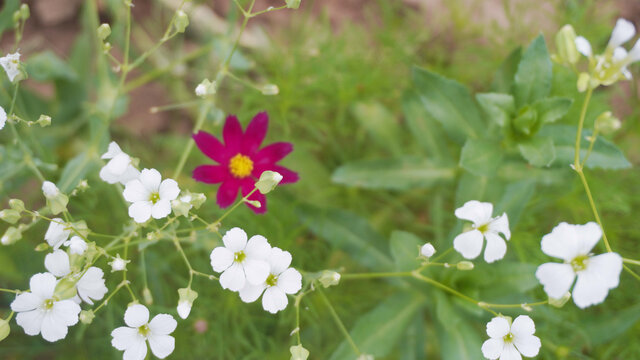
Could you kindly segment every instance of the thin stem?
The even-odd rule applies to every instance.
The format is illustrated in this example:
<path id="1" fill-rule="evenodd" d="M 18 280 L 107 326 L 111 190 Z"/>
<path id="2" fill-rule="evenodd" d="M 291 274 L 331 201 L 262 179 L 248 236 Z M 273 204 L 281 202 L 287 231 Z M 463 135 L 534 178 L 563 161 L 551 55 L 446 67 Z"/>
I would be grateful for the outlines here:
<path id="1" fill-rule="evenodd" d="M 357 346 L 350 335 L 345 326 L 339 317 L 329 300 L 324 293 L 321 287 L 317 287 L 318 292 L 320 296 L 327 306 L 333 319 L 340 330 L 343 334 L 345 338 L 352 348 L 358 357 L 361 353 Z"/>
<path id="2" fill-rule="evenodd" d="M 194 145 L 194 141 L 189 140 L 187 143 L 181 155 L 178 163 L 174 171 L 173 178 L 177 179 L 183 169 L 187 159 Z M 194 134 L 198 132 L 202 127 L 206 118 L 206 116 L 213 104 L 207 100 L 201 108 L 197 119 L 192 132 Z"/>
<path id="3" fill-rule="evenodd" d="M 111 294 L 97 307 L 93 310 L 94 314 L 106 305 L 107 305 L 111 298 L 123 287 L 128 285 L 128 281 L 125 280 L 118 284 L 117 286 Z"/>
<path id="4" fill-rule="evenodd" d="M 189 279 L 188 288 L 192 288 L 191 287 L 193 280 L 194 271 L 183 249 L 178 240 L 174 238 L 173 241 L 176 248 L 181 255 L 189 271 Z"/>
<path id="5" fill-rule="evenodd" d="M 585 119 L 588 106 L 594 89 L 590 87 L 587 92 L 583 104 L 579 120 L 578 128 L 576 136 L 575 151 L 574 166 L 577 172 L 582 170 L 580 163 L 580 150 L 582 134 Z"/>
<path id="6" fill-rule="evenodd" d="M 610 245 L 607 237 L 600 217 L 588 183 L 583 171 L 581 170 L 577 171 L 586 193 L 588 198 L 589 203 L 595 219 L 598 224 L 602 230 L 602 235 L 605 246 L 608 252 L 612 252 L 613 251 Z"/>
<path id="7" fill-rule="evenodd" d="M 409 277 L 413 276 L 413 272 L 384 272 L 382 273 L 361 273 L 345 274 L 341 275 L 341 280 L 367 279 L 383 278 L 398 277 Z"/>
<path id="8" fill-rule="evenodd" d="M 222 221 L 224 219 L 236 209 L 240 204 L 245 203 L 248 199 L 254 192 L 258 190 L 258 189 L 254 187 L 254 188 L 250 193 L 245 196 L 222 215 L 219 219 L 214 222 L 214 224 L 220 224 Z"/>
<path id="9" fill-rule="evenodd" d="M 635 265 L 640 266 L 640 261 L 638 260 L 631 259 L 625 258 L 623 258 L 623 262 L 626 263 Z"/>
<path id="10" fill-rule="evenodd" d="M 5 292 L 17 294 L 18 294 L 22 292 L 18 290 L 14 290 L 8 289 L 0 288 L 0 292 Z"/>
<path id="11" fill-rule="evenodd" d="M 598 135 L 598 129 L 595 129 L 591 136 L 590 137 L 590 141 L 589 146 L 587 152 L 585 156 L 582 160 L 580 168 L 583 169 L 589 157 L 592 152 L 594 145 Z"/>
<path id="12" fill-rule="evenodd" d="M 266 13 L 273 11 L 275 11 L 285 9 L 287 8 L 287 5 L 282 5 L 284 6 L 276 7 L 270 7 L 264 10 L 249 14 L 248 16 L 249 18 L 253 17 Z"/>

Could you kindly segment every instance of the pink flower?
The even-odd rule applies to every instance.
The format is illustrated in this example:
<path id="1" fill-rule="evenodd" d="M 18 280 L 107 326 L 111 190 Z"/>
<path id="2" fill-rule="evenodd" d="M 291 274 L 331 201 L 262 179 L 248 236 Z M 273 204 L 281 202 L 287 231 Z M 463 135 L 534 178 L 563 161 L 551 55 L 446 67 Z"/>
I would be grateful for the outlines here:
<path id="1" fill-rule="evenodd" d="M 266 135 L 268 126 L 268 116 L 266 112 L 261 112 L 256 115 L 248 125 L 244 132 L 236 116 L 231 115 L 226 119 L 223 131 L 224 144 L 211 134 L 201 131 L 193 136 L 198 147 L 204 154 L 220 165 L 200 165 L 193 171 L 193 178 L 197 181 L 212 184 L 221 183 L 217 193 L 217 202 L 220 207 L 225 208 L 235 202 L 239 188 L 244 197 L 254 189 L 255 183 L 262 173 L 268 170 L 280 173 L 284 177 L 280 184 L 293 183 L 299 180 L 298 173 L 276 164 L 293 150 L 293 144 L 286 142 L 277 142 L 261 148 L 260 147 Z M 248 200 L 258 200 L 261 205 L 260 209 L 247 204 L 255 213 L 264 213 L 266 209 L 266 197 L 257 190 Z"/>

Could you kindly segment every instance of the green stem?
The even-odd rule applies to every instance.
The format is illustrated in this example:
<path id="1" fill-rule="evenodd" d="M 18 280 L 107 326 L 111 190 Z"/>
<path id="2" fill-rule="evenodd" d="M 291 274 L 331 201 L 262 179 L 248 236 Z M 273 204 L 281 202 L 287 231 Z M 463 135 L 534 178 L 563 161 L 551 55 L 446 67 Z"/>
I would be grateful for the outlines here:
<path id="1" fill-rule="evenodd" d="M 385 278 L 396 277 L 409 277 L 413 276 L 413 272 L 384 272 L 382 273 L 361 273 L 345 274 L 341 275 L 341 280 L 365 279 Z"/>
<path id="2" fill-rule="evenodd" d="M 581 163 L 580 168 L 583 169 L 589 157 L 592 152 L 594 145 L 598 135 L 598 131 L 599 130 L 595 129 L 590 138 L 590 143 L 586 154 L 584 158 Z"/>
<path id="3" fill-rule="evenodd" d="M 128 281 L 125 280 L 118 284 L 117 286 L 111 294 L 97 307 L 93 310 L 94 314 L 106 305 L 107 305 L 111 298 L 123 287 L 128 285 Z"/>
<path id="4" fill-rule="evenodd" d="M 587 92 L 583 104 L 580 115 L 577 133 L 576 136 L 575 150 L 574 165 L 577 171 L 581 171 L 580 159 L 580 155 L 582 132 L 583 128 L 587 110 L 593 91 L 594 90 L 590 87 Z"/>
<path id="5" fill-rule="evenodd" d="M 254 188 L 250 193 L 245 196 L 222 215 L 219 219 L 214 222 L 214 224 L 220 224 L 222 221 L 224 219 L 237 208 L 240 204 L 245 203 L 245 202 L 254 192 L 258 190 L 258 189 L 254 187 Z"/>
<path id="6" fill-rule="evenodd" d="M 18 294 L 22 292 L 18 290 L 14 290 L 8 289 L 0 288 L 0 292 L 5 292 L 17 294 Z"/>
<path id="7" fill-rule="evenodd" d="M 638 260 L 631 259 L 625 258 L 623 258 L 623 262 L 635 265 L 640 266 L 640 261 Z"/>
<path id="8" fill-rule="evenodd" d="M 336 312 L 329 300 L 324 293 L 321 287 L 317 287 L 318 292 L 320 296 L 324 302 L 327 306 L 332 317 L 334 321 L 340 330 L 343 334 L 345 338 L 352 348 L 358 357 L 361 353 L 357 346 L 350 335 L 345 326 Z"/>

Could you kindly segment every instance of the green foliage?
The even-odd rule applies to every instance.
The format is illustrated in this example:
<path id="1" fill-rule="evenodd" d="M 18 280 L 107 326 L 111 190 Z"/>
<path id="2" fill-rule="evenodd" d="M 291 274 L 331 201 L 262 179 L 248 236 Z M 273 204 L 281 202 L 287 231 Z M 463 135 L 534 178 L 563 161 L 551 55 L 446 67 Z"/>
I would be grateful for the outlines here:
<path id="1" fill-rule="evenodd" d="M 520 108 L 526 104 L 531 104 L 547 96 L 551 88 L 552 66 L 544 37 L 540 34 L 523 53 L 514 79 L 513 88 L 516 105 Z"/>
<path id="2" fill-rule="evenodd" d="M 479 176 L 491 176 L 495 174 L 501 163 L 503 158 L 503 152 L 500 146 L 500 144 L 492 140 L 477 139 L 469 138 L 466 142 L 461 152 L 460 161 L 460 166 L 472 173 Z"/>

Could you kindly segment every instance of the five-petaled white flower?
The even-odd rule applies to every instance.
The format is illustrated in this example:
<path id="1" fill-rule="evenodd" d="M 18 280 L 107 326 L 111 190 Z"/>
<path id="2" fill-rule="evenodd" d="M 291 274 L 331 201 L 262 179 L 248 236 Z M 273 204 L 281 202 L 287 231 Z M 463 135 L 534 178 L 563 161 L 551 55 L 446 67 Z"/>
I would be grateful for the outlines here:
<path id="1" fill-rule="evenodd" d="M 493 208 L 492 204 L 473 200 L 467 202 L 461 207 L 455 210 L 456 217 L 473 222 L 473 226 L 472 230 L 461 233 L 454 240 L 454 247 L 465 259 L 473 259 L 480 255 L 483 245 L 483 238 L 487 240 L 487 244 L 484 255 L 485 262 L 490 263 L 503 258 L 506 252 L 506 242 L 498 233 L 502 233 L 505 239 L 509 240 L 511 236 L 507 214 L 505 213 L 495 218 L 492 218 Z"/>
<path id="2" fill-rule="evenodd" d="M 287 294 L 296 294 L 301 288 L 301 283 L 302 275 L 295 269 L 289 267 L 292 260 L 291 254 L 276 247 L 271 249 L 270 254 L 267 260 L 270 266 L 270 273 L 263 283 L 256 285 L 248 283 L 240 290 L 239 295 L 244 302 L 251 303 L 258 299 L 263 292 L 262 303 L 263 309 L 273 314 L 285 309 L 288 303 Z"/>
<path id="3" fill-rule="evenodd" d="M 483 343 L 482 348 L 483 355 L 488 359 L 513 360 L 522 360 L 521 355 L 527 357 L 533 357 L 537 355 L 541 346 L 540 339 L 534 335 L 535 331 L 535 324 L 529 316 L 524 315 L 520 315 L 510 324 L 509 320 L 503 317 L 495 317 L 486 325 L 486 331 L 490 338 Z"/>
<path id="4" fill-rule="evenodd" d="M 93 300 L 101 300 L 108 291 L 105 285 L 104 272 L 99 268 L 90 266 L 84 274 L 76 274 L 73 276 L 78 276 L 83 275 L 77 281 L 75 285 L 77 290 L 77 297 L 73 299 L 79 303 L 83 301 L 91 305 L 93 304 Z M 57 250 L 45 256 L 45 268 L 52 274 L 57 277 L 61 278 L 71 274 L 70 262 L 68 254 L 62 250 Z"/>
<path id="5" fill-rule="evenodd" d="M 541 242 L 542 251 L 550 256 L 562 259 L 565 263 L 546 263 L 539 266 L 535 274 L 550 298 L 560 299 L 569 291 L 577 275 L 577 280 L 572 295 L 574 302 L 578 307 L 583 308 L 603 302 L 608 294 L 609 290 L 618 286 L 623 263 L 621 256 L 612 252 L 593 256 L 590 252 L 603 235 L 598 223 L 590 222 L 584 225 L 572 225 L 563 222 L 556 226 L 551 233 L 544 236 Z"/>
<path id="6" fill-rule="evenodd" d="M 33 336 L 41 333 L 43 338 L 48 341 L 53 342 L 65 338 L 67 334 L 69 326 L 75 325 L 78 321 L 78 315 L 81 310 L 80 306 L 70 299 L 64 300 L 60 300 L 53 296 L 57 282 L 55 276 L 49 273 L 39 273 L 32 276 L 30 280 L 30 292 L 19 294 L 11 304 L 11 310 L 17 312 L 16 321 L 18 325 L 22 327 L 27 335 Z"/>
<path id="7" fill-rule="evenodd" d="M 162 181 L 160 173 L 154 169 L 143 169 L 139 178 L 129 181 L 126 185 L 123 194 L 125 199 L 133 204 L 129 208 L 129 216 L 133 218 L 137 223 L 144 223 L 152 217 L 156 219 L 160 219 L 165 217 L 171 213 L 171 201 L 177 198 L 180 192 L 177 182 L 172 179 L 166 179 Z"/>
<path id="8" fill-rule="evenodd" d="M 212 268 L 217 272 L 222 272 L 220 279 L 220 283 L 223 288 L 234 291 L 238 291 L 245 287 L 246 282 L 256 285 L 264 283 L 269 275 L 270 266 L 267 259 L 270 254 L 271 247 L 266 238 L 260 235 L 254 235 L 247 242 L 247 235 L 244 230 L 236 227 L 226 232 L 222 239 L 225 246 L 218 247 L 213 250 L 210 256 Z"/>
<path id="9" fill-rule="evenodd" d="M 111 142 L 106 153 L 102 155 L 101 159 L 107 159 L 109 160 L 101 170 L 99 174 L 100 178 L 104 181 L 111 184 L 120 183 L 124 185 L 140 176 L 140 172 L 132 165 L 132 160 L 130 156 L 122 151 L 116 142 Z"/>
<path id="10" fill-rule="evenodd" d="M 81 237 L 77 236 L 73 236 L 70 240 L 64 242 L 64 246 L 68 246 L 71 254 L 74 254 L 81 255 L 87 250 L 88 246 L 87 244 Z"/>
<path id="11" fill-rule="evenodd" d="M 3 129 L 6 123 L 7 119 L 7 115 L 4 109 L 0 105 L 0 130 Z"/>
<path id="12" fill-rule="evenodd" d="M 66 229 L 66 225 L 65 225 L 63 220 L 59 218 L 55 218 L 51 220 L 51 221 L 48 229 L 44 237 L 47 242 L 53 249 L 57 249 L 66 242 L 69 237 L 71 230 Z"/>
<path id="13" fill-rule="evenodd" d="M 129 306 L 124 315 L 124 320 L 127 326 L 117 328 L 111 332 L 112 339 L 111 343 L 118 350 L 124 351 L 123 360 L 144 360 L 147 354 L 147 346 L 146 341 L 148 341 L 152 354 L 159 358 L 163 359 L 170 355 L 174 350 L 175 346 L 175 340 L 170 334 L 174 331 L 177 326 L 177 322 L 171 315 L 165 314 L 157 314 L 149 323 L 149 311 L 144 305 L 137 304 Z"/>
<path id="14" fill-rule="evenodd" d="M 0 58 L 0 64 L 4 69 L 10 81 L 14 81 L 15 77 L 20 73 L 19 67 L 20 61 L 20 54 L 17 52 L 12 54 L 8 54 L 5 56 Z"/>

